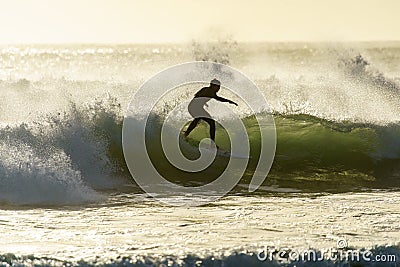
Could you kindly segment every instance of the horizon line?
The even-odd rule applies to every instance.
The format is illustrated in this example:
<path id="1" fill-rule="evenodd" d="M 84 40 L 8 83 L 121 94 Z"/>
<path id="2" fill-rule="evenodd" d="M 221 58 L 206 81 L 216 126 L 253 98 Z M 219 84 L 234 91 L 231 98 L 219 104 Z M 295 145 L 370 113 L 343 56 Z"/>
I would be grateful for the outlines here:
<path id="1" fill-rule="evenodd" d="M 193 40 L 188 41 L 176 42 L 169 41 L 163 42 L 33 42 L 27 43 L 29 42 L 1 43 L 0 41 L 0 46 L 6 46 L 31 45 L 180 45 L 189 44 L 194 42 L 203 43 L 218 43 L 225 40 L 207 41 L 208 42 Z M 233 43 L 244 44 L 292 44 L 323 44 L 358 43 L 400 43 L 400 40 L 348 40 L 340 41 L 318 40 L 309 41 L 291 40 L 277 40 L 255 41 L 246 41 L 228 40 Z"/>

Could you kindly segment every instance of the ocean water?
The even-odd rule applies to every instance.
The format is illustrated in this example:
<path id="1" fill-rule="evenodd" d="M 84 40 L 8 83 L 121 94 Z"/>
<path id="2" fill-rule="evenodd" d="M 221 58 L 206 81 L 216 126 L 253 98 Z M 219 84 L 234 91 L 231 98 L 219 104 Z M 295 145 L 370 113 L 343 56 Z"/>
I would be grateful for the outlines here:
<path id="1" fill-rule="evenodd" d="M 241 44 L 229 40 L 221 42 L 172 45 L 62 45 L 0 46 L 0 245 L 0 266 L 295 266 L 397 266 L 400 259 L 400 43 L 356 43 L 334 44 L 278 43 Z M 217 201 L 201 207 L 169 207 L 149 197 L 135 184 L 128 171 L 123 156 L 121 136 L 123 116 L 134 93 L 144 81 L 166 67 L 193 60 L 205 60 L 227 64 L 241 71 L 254 81 L 266 98 L 274 116 L 277 133 L 277 147 L 275 159 L 269 176 L 256 192 L 248 193 L 247 186 L 256 166 L 260 148 L 260 138 L 254 115 L 239 105 L 238 111 L 249 135 L 252 156 L 240 182 L 228 195 Z M 226 158 L 217 158 L 210 172 L 190 175 L 179 172 L 167 165 L 157 142 L 153 142 L 149 152 L 159 171 L 177 184 L 196 185 L 208 183 L 217 177 L 228 163 Z M 191 97 L 199 89 L 195 86 L 180 87 L 162 101 L 154 111 L 153 136 L 157 137 L 160 124 L 170 109 Z M 328 258 L 324 250 L 335 249 L 342 253 L 355 251 L 372 255 L 369 259 Z M 207 124 L 200 124 L 188 140 L 194 148 L 207 134 Z M 305 250 L 312 250 L 325 258 L 320 260 L 306 260 L 288 256 Z M 229 140 L 221 127 L 217 127 L 217 144 L 229 150 Z M 261 260 L 265 247 L 274 252 L 273 257 Z M 228 91 L 221 89 L 219 95 L 234 98 Z"/>

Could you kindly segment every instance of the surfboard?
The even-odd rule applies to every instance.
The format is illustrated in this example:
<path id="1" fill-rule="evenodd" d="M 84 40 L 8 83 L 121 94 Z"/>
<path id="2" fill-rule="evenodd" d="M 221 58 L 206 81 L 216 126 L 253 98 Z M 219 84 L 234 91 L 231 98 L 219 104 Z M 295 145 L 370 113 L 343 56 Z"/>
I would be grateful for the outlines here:
<path id="1" fill-rule="evenodd" d="M 221 148 L 217 148 L 217 150 L 216 155 L 219 156 L 229 158 L 246 159 L 250 159 L 251 157 L 252 156 L 246 155 L 238 155 L 234 154 L 227 150 Z M 191 138 L 189 138 L 183 135 L 183 132 L 180 136 L 180 140 L 193 147 L 197 147 L 187 140 Z M 201 152 L 213 154 L 213 148 L 209 147 L 199 147 L 199 149 Z"/>
<path id="2" fill-rule="evenodd" d="M 248 159 L 250 158 L 249 155 L 238 155 L 234 154 L 229 151 L 219 148 L 218 147 L 216 155 L 218 156 L 230 158 L 244 159 Z M 198 149 L 202 152 L 209 153 L 213 153 L 213 151 L 211 148 L 207 148 L 201 147 Z"/>

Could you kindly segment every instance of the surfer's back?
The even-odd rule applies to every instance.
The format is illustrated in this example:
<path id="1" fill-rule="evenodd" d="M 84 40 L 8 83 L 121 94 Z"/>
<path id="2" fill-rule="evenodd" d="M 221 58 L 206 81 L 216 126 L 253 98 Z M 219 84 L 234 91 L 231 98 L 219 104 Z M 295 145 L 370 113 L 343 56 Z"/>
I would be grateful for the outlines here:
<path id="1" fill-rule="evenodd" d="M 204 87 L 195 94 L 195 98 L 198 97 L 207 97 L 212 98 L 216 96 L 216 94 L 215 90 L 214 90 L 210 87 Z"/>

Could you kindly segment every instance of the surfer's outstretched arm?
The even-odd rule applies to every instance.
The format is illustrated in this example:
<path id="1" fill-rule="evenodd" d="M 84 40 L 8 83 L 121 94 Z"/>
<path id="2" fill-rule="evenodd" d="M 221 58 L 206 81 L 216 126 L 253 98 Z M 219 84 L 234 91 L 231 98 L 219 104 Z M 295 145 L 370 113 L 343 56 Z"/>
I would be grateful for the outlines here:
<path id="1" fill-rule="evenodd" d="M 231 104 L 233 104 L 237 106 L 239 105 L 235 102 L 225 98 L 217 96 L 216 96 L 213 98 L 221 102 L 227 102 Z"/>

